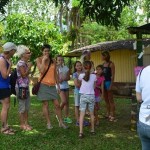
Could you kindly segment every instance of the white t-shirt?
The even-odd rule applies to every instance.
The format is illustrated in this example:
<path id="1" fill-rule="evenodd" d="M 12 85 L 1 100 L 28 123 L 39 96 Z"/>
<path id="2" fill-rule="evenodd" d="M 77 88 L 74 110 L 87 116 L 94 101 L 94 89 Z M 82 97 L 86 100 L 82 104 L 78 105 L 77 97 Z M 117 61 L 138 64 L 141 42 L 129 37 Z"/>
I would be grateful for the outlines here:
<path id="1" fill-rule="evenodd" d="M 82 82 L 81 85 L 79 93 L 84 94 L 94 94 L 94 84 L 96 81 L 96 75 L 94 74 L 90 74 L 90 78 L 89 81 L 86 82 L 83 78 L 84 78 L 85 74 L 85 73 L 81 74 L 80 74 L 78 79 Z"/>
<path id="2" fill-rule="evenodd" d="M 64 67 L 60 67 L 58 68 L 59 74 L 59 78 L 63 78 L 67 76 L 69 69 L 67 66 L 62 66 Z M 60 85 L 60 89 L 68 89 L 69 88 L 68 81 L 63 81 L 63 82 L 58 85 Z"/>
<path id="3" fill-rule="evenodd" d="M 147 118 L 150 114 L 150 66 L 147 66 L 147 67 L 143 69 L 141 73 L 139 73 L 138 77 L 137 75 L 136 86 L 136 92 L 142 93 L 141 94 L 143 103 L 141 105 L 139 115 L 139 120 L 143 123 L 149 125 L 150 125 L 150 119 L 147 120 Z"/>

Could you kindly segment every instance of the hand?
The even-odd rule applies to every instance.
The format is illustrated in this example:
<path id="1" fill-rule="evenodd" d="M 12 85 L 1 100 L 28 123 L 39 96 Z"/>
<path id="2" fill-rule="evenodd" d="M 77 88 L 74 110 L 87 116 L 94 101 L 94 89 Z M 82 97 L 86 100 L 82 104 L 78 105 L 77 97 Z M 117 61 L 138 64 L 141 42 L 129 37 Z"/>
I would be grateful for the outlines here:
<path id="1" fill-rule="evenodd" d="M 8 62 L 11 69 L 12 63 L 10 59 L 9 58 Z"/>
<path id="2" fill-rule="evenodd" d="M 59 83 L 62 83 L 63 81 L 62 77 L 60 80 L 59 78 Z"/>
<path id="3" fill-rule="evenodd" d="M 113 90 L 112 89 L 112 86 L 110 86 L 108 90 L 109 91 Z"/>
<path id="4" fill-rule="evenodd" d="M 42 61 L 43 62 L 45 63 L 49 58 L 49 56 L 48 55 L 44 55 Z"/>
<path id="5" fill-rule="evenodd" d="M 59 85 L 57 85 L 57 91 L 59 95 L 61 91 Z"/>

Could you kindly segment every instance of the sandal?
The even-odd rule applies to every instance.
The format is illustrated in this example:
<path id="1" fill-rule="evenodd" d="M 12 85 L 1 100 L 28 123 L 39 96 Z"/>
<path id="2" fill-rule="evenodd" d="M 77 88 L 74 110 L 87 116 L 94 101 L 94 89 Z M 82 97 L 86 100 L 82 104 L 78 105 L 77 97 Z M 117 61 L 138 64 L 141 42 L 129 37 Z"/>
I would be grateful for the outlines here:
<path id="1" fill-rule="evenodd" d="M 15 133 L 8 128 L 3 128 L 2 130 L 1 128 L 1 133 L 8 135 L 14 135 Z"/>
<path id="2" fill-rule="evenodd" d="M 96 134 L 95 131 L 90 131 L 91 136 L 92 135 L 95 135 Z"/>
<path id="3" fill-rule="evenodd" d="M 64 124 L 59 124 L 59 127 L 65 129 L 69 129 L 67 128 L 69 127 Z"/>
<path id="4" fill-rule="evenodd" d="M 24 130 L 29 131 L 33 130 L 31 129 L 33 128 L 29 125 L 26 125 L 26 129 Z"/>
<path id="5" fill-rule="evenodd" d="M 84 136 L 83 133 L 79 133 L 79 137 L 81 140 Z"/>

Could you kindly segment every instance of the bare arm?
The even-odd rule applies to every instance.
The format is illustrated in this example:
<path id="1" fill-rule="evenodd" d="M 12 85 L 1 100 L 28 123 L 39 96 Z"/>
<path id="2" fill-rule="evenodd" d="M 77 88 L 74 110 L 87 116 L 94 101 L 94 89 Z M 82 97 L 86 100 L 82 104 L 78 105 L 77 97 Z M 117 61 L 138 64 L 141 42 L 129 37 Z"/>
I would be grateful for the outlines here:
<path id="1" fill-rule="evenodd" d="M 78 79 L 74 79 L 74 85 L 79 88 L 80 88 L 81 84 L 81 83 Z"/>
<path id="2" fill-rule="evenodd" d="M 37 58 L 36 61 L 37 67 L 39 71 L 39 72 L 43 74 L 45 71 L 45 61 L 41 58 Z"/>
<path id="3" fill-rule="evenodd" d="M 101 87 L 102 95 L 101 97 L 103 100 L 104 96 L 104 81 L 102 81 Z"/>
<path id="4" fill-rule="evenodd" d="M 9 66 L 7 70 L 6 61 L 4 59 L 0 59 L 0 65 L 1 63 L 0 67 L 0 71 L 3 78 L 6 79 L 8 78 L 11 71 L 11 62 L 7 62 L 9 63 Z"/>
<path id="5" fill-rule="evenodd" d="M 114 82 L 115 72 L 115 66 L 113 62 L 112 62 L 110 66 L 111 67 L 111 71 L 112 77 L 111 75 L 112 84 Z"/>
<path id="6" fill-rule="evenodd" d="M 137 92 L 136 93 L 136 97 L 138 102 L 142 102 L 142 98 L 141 93 Z"/>

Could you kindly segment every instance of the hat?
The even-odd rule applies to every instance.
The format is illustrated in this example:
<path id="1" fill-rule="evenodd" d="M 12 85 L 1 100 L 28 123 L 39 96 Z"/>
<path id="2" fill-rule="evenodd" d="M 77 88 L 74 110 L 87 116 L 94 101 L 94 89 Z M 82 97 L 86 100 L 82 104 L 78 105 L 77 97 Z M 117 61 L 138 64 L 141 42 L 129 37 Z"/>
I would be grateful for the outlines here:
<path id="1" fill-rule="evenodd" d="M 15 44 L 11 42 L 9 42 L 5 43 L 2 47 L 3 47 L 3 51 L 6 51 L 4 52 L 9 51 L 10 51 L 14 49 L 15 50 L 17 50 L 17 48 Z"/>

